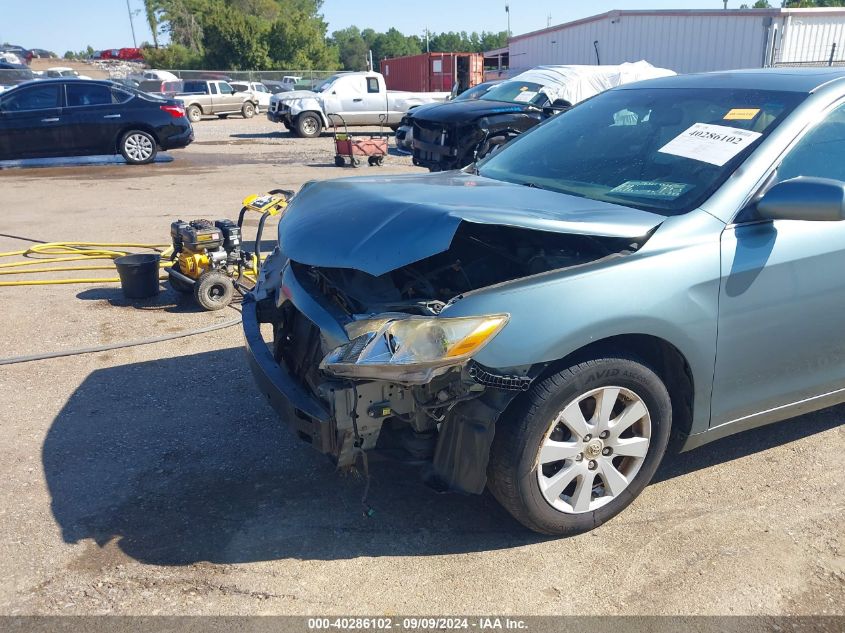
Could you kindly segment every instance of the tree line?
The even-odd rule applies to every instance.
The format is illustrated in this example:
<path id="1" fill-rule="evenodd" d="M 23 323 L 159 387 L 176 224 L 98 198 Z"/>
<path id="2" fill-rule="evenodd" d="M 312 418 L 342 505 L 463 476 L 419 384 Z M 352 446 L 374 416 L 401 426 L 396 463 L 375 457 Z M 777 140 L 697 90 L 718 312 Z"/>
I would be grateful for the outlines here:
<path id="1" fill-rule="evenodd" d="M 406 35 L 394 28 L 382 33 L 353 26 L 327 34 L 328 26 L 321 13 L 322 0 L 144 0 L 144 14 L 153 36 L 153 42 L 144 44 L 144 57 L 153 68 L 204 68 L 226 70 L 271 70 L 286 69 L 309 70 L 365 70 L 368 51 L 372 50 L 374 60 L 425 52 L 477 52 L 505 46 L 507 42 L 507 33 L 452 32 Z M 89 45 L 87 50 L 66 53 L 65 57 L 88 57 L 93 51 Z M 170 43 L 160 47 L 160 40 L 165 37 Z"/>

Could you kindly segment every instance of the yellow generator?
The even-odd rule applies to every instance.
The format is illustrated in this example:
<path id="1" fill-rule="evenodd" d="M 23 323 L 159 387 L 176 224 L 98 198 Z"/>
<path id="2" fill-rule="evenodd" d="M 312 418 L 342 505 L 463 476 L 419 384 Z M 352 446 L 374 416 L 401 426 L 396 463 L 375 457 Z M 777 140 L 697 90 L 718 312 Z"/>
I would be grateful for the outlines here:
<path id="1" fill-rule="evenodd" d="M 173 249 L 172 266 L 167 269 L 171 286 L 181 293 L 193 293 L 198 304 L 207 310 L 219 310 L 230 304 L 236 291 L 243 293 L 251 288 L 251 283 L 244 283 L 247 279 L 256 277 L 261 260 L 260 244 L 267 217 L 282 214 L 294 192 L 284 190 L 273 190 L 264 196 L 254 195 L 245 198 L 237 223 L 227 219 L 213 221 L 201 219 L 186 222 L 181 220 L 173 222 L 170 230 Z M 261 213 L 255 240 L 255 253 L 242 249 L 242 231 L 245 214 L 250 211 Z"/>

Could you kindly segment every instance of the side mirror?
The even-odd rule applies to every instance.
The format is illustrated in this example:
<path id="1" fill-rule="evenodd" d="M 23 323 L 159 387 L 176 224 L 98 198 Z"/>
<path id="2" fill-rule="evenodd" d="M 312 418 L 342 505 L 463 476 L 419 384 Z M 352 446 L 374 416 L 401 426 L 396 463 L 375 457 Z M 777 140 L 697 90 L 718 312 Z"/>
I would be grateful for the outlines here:
<path id="1" fill-rule="evenodd" d="M 544 113 L 547 116 L 551 116 L 557 113 L 570 109 L 573 105 L 565 99 L 558 99 L 549 105 L 548 105 L 543 108 Z"/>
<path id="2" fill-rule="evenodd" d="M 833 221 L 845 220 L 845 182 L 830 179 L 809 177 L 797 177 L 777 184 L 766 192 L 756 205 L 757 218 L 774 220 Z"/>

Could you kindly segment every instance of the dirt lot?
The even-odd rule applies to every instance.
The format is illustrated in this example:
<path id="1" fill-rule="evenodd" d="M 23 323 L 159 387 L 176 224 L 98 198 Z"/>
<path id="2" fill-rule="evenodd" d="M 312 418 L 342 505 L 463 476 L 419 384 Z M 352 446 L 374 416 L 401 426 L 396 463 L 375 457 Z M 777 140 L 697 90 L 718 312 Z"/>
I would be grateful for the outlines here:
<path id="1" fill-rule="evenodd" d="M 438 495 L 423 486 L 414 468 L 375 464 L 370 502 L 376 514 L 362 516 L 362 479 L 336 473 L 331 464 L 289 434 L 255 390 L 243 356 L 238 326 L 202 336 L 112 352 L 0 367 L 0 614 L 314 614 L 337 613 L 404 614 L 506 613 L 511 614 L 845 614 L 845 407 L 837 408 L 728 439 L 684 455 L 669 457 L 654 482 L 625 513 L 590 534 L 563 540 L 544 539 L 524 531 L 487 496 Z M 260 116 L 253 120 L 204 121 L 196 126 L 198 143 L 173 155 L 175 161 L 136 168 L 121 165 L 12 170 L 0 172 L 0 252 L 23 247 L 20 239 L 166 242 L 171 219 L 235 216 L 245 195 L 354 173 L 333 166 L 332 139 L 292 140 Z M 197 327 L 237 317 L 234 312 L 204 313 L 169 290 L 150 302 L 130 302 L 112 285 L 1 288 L 3 356 L 101 344 Z M 390 156 L 385 168 L 361 168 L 364 175 L 416 172 L 406 157 Z"/>

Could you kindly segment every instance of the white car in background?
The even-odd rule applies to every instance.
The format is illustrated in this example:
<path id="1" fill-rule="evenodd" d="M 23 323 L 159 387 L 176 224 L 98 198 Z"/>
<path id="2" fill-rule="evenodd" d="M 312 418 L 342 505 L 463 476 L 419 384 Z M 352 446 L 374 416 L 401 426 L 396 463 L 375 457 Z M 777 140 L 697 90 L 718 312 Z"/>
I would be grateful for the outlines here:
<path id="1" fill-rule="evenodd" d="M 262 83 L 258 82 L 233 81 L 229 83 L 236 92 L 250 92 L 253 97 L 253 102 L 257 103 L 259 111 L 266 111 L 269 107 L 272 94 L 270 90 Z"/>
<path id="2" fill-rule="evenodd" d="M 84 79 L 88 80 L 93 79 L 89 76 L 80 74 L 79 72 L 69 67 L 52 67 L 43 72 L 43 77 L 54 78 L 58 78 L 62 77 Z"/>

